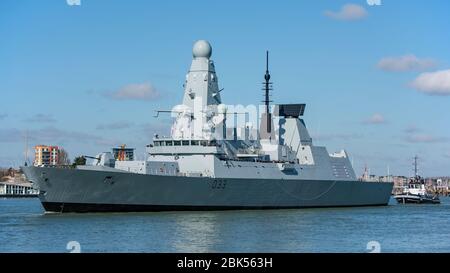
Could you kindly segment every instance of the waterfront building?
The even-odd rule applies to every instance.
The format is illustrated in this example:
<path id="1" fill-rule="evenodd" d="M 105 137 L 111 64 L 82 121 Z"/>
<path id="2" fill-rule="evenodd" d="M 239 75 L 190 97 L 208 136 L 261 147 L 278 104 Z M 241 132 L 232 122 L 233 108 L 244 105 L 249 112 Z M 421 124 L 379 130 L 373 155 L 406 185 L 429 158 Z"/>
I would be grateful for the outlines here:
<path id="1" fill-rule="evenodd" d="M 431 177 L 426 179 L 426 184 L 428 189 L 433 192 L 439 194 L 448 195 L 450 186 L 450 177 Z"/>
<path id="2" fill-rule="evenodd" d="M 38 190 L 34 189 L 31 183 L 25 180 L 24 174 L 12 172 L 14 174 L 1 177 L 0 184 L 0 197 L 18 197 L 35 196 L 38 194 Z"/>
<path id="3" fill-rule="evenodd" d="M 115 160 L 122 161 L 133 161 L 134 159 L 134 148 L 126 148 L 126 145 L 121 145 L 121 146 L 117 148 L 113 148 L 113 153 Z"/>
<path id="4" fill-rule="evenodd" d="M 21 184 L 16 184 L 5 182 L 0 182 L 0 197 L 13 197 L 30 196 L 34 196 L 38 194 L 38 190 L 34 189 L 30 183 L 27 183 L 27 185 Z"/>
<path id="5" fill-rule="evenodd" d="M 35 146 L 35 156 L 34 165 L 37 166 L 42 166 L 57 165 L 58 163 L 59 152 L 60 150 L 58 146 L 57 146 L 36 145 L 38 146 Z"/>

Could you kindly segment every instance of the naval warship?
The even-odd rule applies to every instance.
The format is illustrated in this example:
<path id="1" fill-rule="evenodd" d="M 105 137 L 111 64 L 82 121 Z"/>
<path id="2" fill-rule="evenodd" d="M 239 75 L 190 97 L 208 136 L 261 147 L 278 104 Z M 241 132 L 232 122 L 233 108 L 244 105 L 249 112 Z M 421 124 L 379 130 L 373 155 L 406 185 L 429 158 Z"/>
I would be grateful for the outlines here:
<path id="1" fill-rule="evenodd" d="M 314 145 L 303 119 L 305 104 L 284 104 L 270 105 L 269 93 L 272 88 L 268 66 L 268 56 L 263 85 L 265 98 L 262 112 L 255 126 L 249 122 L 240 125 L 230 126 L 237 116 L 243 116 L 238 110 L 234 111 L 222 102 L 214 63 L 211 59 L 212 48 L 208 41 L 200 40 L 193 45 L 193 59 L 184 84 L 183 102 L 170 110 L 157 111 L 157 115 L 169 111 L 174 119 L 170 136 L 154 136 L 152 143 L 146 146 L 146 160 L 125 160 L 108 151 L 97 155 L 92 164 L 70 168 L 43 166 L 27 166 L 21 167 L 27 178 L 39 191 L 39 198 L 46 212 L 124 212 L 206 210 L 284 209 L 326 207 L 378 206 L 388 205 L 393 183 L 358 181 L 346 150 L 330 154 L 325 147 Z"/>

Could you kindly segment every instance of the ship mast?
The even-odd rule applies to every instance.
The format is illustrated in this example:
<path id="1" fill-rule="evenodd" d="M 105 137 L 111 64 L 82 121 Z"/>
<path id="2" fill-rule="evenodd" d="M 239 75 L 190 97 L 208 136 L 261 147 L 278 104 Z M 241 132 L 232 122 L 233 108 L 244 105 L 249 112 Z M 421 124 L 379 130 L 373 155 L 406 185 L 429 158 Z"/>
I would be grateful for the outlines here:
<path id="1" fill-rule="evenodd" d="M 269 133 L 270 134 L 272 130 L 271 125 L 270 105 L 270 101 L 271 102 L 269 98 L 270 94 L 270 90 L 272 90 L 272 82 L 270 82 L 270 78 L 271 78 L 269 71 L 268 64 L 269 66 L 269 51 L 266 51 L 266 71 L 264 77 L 265 81 L 263 90 L 265 91 L 265 100 L 263 101 L 265 104 L 266 119 L 267 133 Z"/>
<path id="2" fill-rule="evenodd" d="M 27 166 L 28 164 L 28 144 L 29 146 L 28 142 L 29 138 L 28 140 L 28 130 L 26 130 L 25 135 L 25 143 L 26 141 L 25 147 L 25 151 L 24 155 L 25 159 L 24 166 Z"/>
<path id="3" fill-rule="evenodd" d="M 418 172 L 418 157 L 417 154 L 414 158 L 414 177 L 417 179 L 419 177 Z"/>

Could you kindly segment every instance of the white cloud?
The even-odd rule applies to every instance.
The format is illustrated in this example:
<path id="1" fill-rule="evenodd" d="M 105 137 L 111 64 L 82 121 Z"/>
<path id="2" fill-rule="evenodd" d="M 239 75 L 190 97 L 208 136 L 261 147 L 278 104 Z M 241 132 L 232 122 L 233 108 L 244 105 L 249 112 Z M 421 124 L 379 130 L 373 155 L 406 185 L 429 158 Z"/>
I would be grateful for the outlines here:
<path id="1" fill-rule="evenodd" d="M 405 141 L 412 143 L 436 143 L 447 142 L 449 139 L 445 137 L 439 137 L 428 134 L 414 134 L 406 137 Z"/>
<path id="2" fill-rule="evenodd" d="M 421 73 L 411 84 L 412 87 L 423 93 L 431 95 L 435 95 L 446 96 L 450 95 L 450 69 L 446 70 L 442 70 L 433 72 Z"/>
<path id="3" fill-rule="evenodd" d="M 21 131 L 15 128 L 0 128 L 0 142 L 16 142 L 23 141 L 23 135 Z"/>
<path id="4" fill-rule="evenodd" d="M 364 18 L 367 17 L 368 13 L 364 7 L 360 5 L 354 4 L 346 4 L 338 11 L 330 11 L 328 10 L 324 12 L 325 15 L 330 18 L 338 20 L 351 21 L 359 20 Z"/>
<path id="5" fill-rule="evenodd" d="M 116 91 L 111 93 L 106 93 L 105 95 L 111 98 L 119 100 L 154 100 L 160 98 L 161 94 L 149 83 L 139 83 L 137 84 L 131 84 L 127 85 Z"/>
<path id="6" fill-rule="evenodd" d="M 48 114 L 43 114 L 39 113 L 25 120 L 26 122 L 41 123 L 49 123 L 56 122 L 52 115 Z"/>
<path id="7" fill-rule="evenodd" d="M 370 118 L 366 119 L 363 123 L 368 124 L 381 124 L 386 123 L 384 116 L 379 113 L 374 113 Z"/>
<path id="8" fill-rule="evenodd" d="M 421 129 L 416 126 L 417 125 L 412 124 L 408 126 L 404 131 L 406 133 L 414 133 L 421 132 Z"/>
<path id="9" fill-rule="evenodd" d="M 385 71 L 393 72 L 416 71 L 421 71 L 429 69 L 434 67 L 438 64 L 432 59 L 427 58 L 421 59 L 418 58 L 414 55 L 411 54 L 397 57 L 387 57 L 380 60 L 377 65 L 379 68 Z"/>
<path id="10" fill-rule="evenodd" d="M 341 134 L 339 133 L 323 134 L 315 133 L 311 133 L 311 137 L 315 140 L 323 140 L 321 141 L 338 139 L 343 140 L 348 140 L 359 139 L 363 137 L 363 135 L 359 134 L 351 133 L 347 134 L 345 133 Z"/>
<path id="11" fill-rule="evenodd" d="M 130 128 L 133 124 L 133 123 L 125 121 L 116 121 L 118 122 L 114 122 L 106 124 L 99 124 L 96 128 L 96 129 L 103 130 L 113 130 Z"/>
<path id="12" fill-rule="evenodd" d="M 25 142 L 25 136 L 28 135 L 30 141 L 46 143 L 46 142 L 51 143 L 63 141 L 70 141 L 79 142 L 81 139 L 83 142 L 90 141 L 98 141 L 104 138 L 88 133 L 60 129 L 53 127 L 44 127 L 46 128 L 27 130 L 29 131 L 21 130 L 14 128 L 0 128 L 0 142 Z"/>
<path id="13" fill-rule="evenodd" d="M 163 123 L 145 123 L 140 125 L 139 128 L 139 135 L 152 136 L 155 134 L 159 134 L 161 136 L 166 136 L 170 134 L 170 126 L 167 126 L 167 123 L 169 123 L 172 121 L 166 120 L 168 121 L 162 120 Z"/>

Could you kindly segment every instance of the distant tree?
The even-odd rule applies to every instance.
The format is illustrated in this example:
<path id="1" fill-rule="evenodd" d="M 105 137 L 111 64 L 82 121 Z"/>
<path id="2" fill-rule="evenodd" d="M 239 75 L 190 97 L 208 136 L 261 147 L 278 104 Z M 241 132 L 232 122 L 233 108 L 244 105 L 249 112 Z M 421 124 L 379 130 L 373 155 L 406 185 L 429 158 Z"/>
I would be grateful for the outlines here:
<path id="1" fill-rule="evenodd" d="M 86 158 L 82 156 L 79 156 L 75 158 L 73 164 L 72 164 L 73 166 L 82 165 L 86 165 Z"/>
<path id="2" fill-rule="evenodd" d="M 16 172 L 11 166 L 8 170 L 8 176 L 13 177 L 15 176 L 15 172 Z"/>
<path id="3" fill-rule="evenodd" d="M 2 182 L 6 181 L 10 179 L 10 177 L 15 177 L 15 175 L 17 171 L 11 167 L 7 169 L 1 169 L 0 172 L 0 182 Z"/>
<path id="4" fill-rule="evenodd" d="M 60 165 L 69 165 L 70 163 L 69 155 L 68 154 L 64 149 L 60 149 L 58 155 L 58 160 L 57 164 Z"/>

